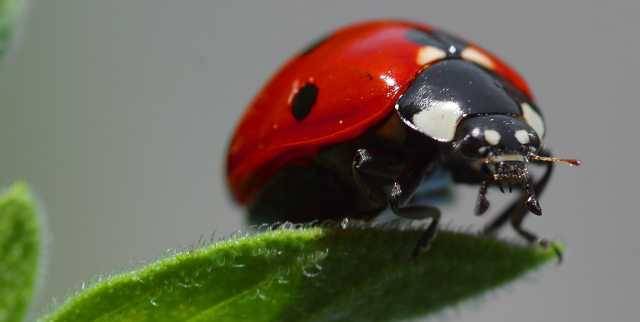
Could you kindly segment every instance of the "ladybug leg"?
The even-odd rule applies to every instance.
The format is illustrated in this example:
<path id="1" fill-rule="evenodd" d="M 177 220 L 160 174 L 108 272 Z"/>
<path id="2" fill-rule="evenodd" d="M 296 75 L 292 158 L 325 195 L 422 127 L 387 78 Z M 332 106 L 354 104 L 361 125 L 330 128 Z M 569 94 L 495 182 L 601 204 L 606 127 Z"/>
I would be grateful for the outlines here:
<path id="1" fill-rule="evenodd" d="M 430 218 L 431 222 L 427 228 L 422 234 L 412 252 L 412 257 L 416 257 L 422 252 L 428 250 L 431 242 L 436 236 L 441 216 L 441 214 L 438 208 L 425 205 L 415 206 L 406 206 L 416 189 L 415 180 L 419 184 L 421 180 L 422 176 L 416 174 L 414 178 L 419 178 L 420 180 L 412 179 L 409 181 L 402 181 L 403 178 L 408 179 L 407 176 L 402 176 L 396 180 L 393 184 L 389 198 L 389 205 L 394 214 L 400 217 L 417 220 Z"/>
<path id="2" fill-rule="evenodd" d="M 358 188 L 372 198 L 380 198 L 381 190 L 376 193 L 364 179 L 362 175 L 369 175 L 380 178 L 393 179 L 391 188 L 387 196 L 381 197 L 387 199 L 390 207 L 394 214 L 400 217 L 411 219 L 423 219 L 432 218 L 431 222 L 418 241 L 412 253 L 413 258 L 419 254 L 419 253 L 428 249 L 430 243 L 436 235 L 441 215 L 439 209 L 425 205 L 415 206 L 409 206 L 408 204 L 425 176 L 431 172 L 432 167 L 430 163 L 423 160 L 416 159 L 409 163 L 401 173 L 394 178 L 389 175 L 389 171 L 385 171 L 390 164 L 380 159 L 376 160 L 367 149 L 358 149 L 355 154 L 352 167 L 353 176 Z"/>
<path id="3" fill-rule="evenodd" d="M 528 210 L 525 204 L 527 198 L 527 194 L 523 194 L 489 224 L 484 228 L 483 233 L 486 235 L 492 235 L 496 233 L 510 220 L 513 227 L 519 235 L 529 242 L 534 242 L 539 241 L 538 236 L 527 230 L 522 227 L 522 224 L 526 215 L 528 214 Z M 543 175 L 538 181 L 533 184 L 535 195 L 540 196 L 546 187 L 552 175 L 554 167 L 554 163 L 545 163 L 546 167 L 545 173 Z M 550 152 L 545 150 L 540 154 L 546 156 L 551 156 Z"/>
<path id="4" fill-rule="evenodd" d="M 414 258 L 429 248 L 431 241 L 435 238 L 440 221 L 441 214 L 438 208 L 425 205 L 415 206 L 410 206 L 408 204 L 422 181 L 422 179 L 430 173 L 433 167 L 427 163 L 425 168 L 425 163 L 417 161 L 411 164 L 394 181 L 389 196 L 389 204 L 392 211 L 398 216 L 410 219 L 425 219 L 430 218 L 431 222 L 427 228 L 422 234 L 412 252 Z"/>
<path id="5" fill-rule="evenodd" d="M 383 208 L 386 204 L 380 201 L 386 199 L 384 192 L 380 189 L 374 189 L 371 187 L 376 186 L 366 180 L 365 176 L 390 179 L 389 173 L 384 171 L 386 161 L 385 163 L 381 162 L 382 160 L 373 156 L 368 149 L 362 148 L 356 150 L 352 164 L 352 175 L 357 188 L 369 200 L 373 203 L 380 203 L 380 208 Z"/>
<path id="6" fill-rule="evenodd" d="M 412 252 L 412 257 L 417 257 L 419 254 L 428 250 L 432 241 L 436 236 L 440 221 L 441 215 L 439 208 L 424 205 L 418 206 L 398 207 L 392 200 L 390 203 L 392 211 L 397 215 L 404 218 L 415 219 L 425 219 L 429 218 L 432 220 L 427 228 L 422 234 L 418 240 Z"/>

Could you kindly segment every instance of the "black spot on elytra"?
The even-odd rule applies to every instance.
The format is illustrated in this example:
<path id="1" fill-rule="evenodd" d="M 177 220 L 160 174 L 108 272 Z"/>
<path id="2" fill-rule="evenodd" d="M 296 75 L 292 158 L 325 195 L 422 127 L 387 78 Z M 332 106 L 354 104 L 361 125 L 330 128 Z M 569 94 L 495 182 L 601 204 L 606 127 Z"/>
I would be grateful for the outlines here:
<path id="1" fill-rule="evenodd" d="M 417 29 L 412 29 L 407 31 L 405 35 L 408 40 L 421 46 L 431 46 L 440 48 L 443 45 L 439 41 L 434 38 L 428 33 L 424 31 Z"/>
<path id="2" fill-rule="evenodd" d="M 317 98 L 318 92 L 318 87 L 314 84 L 308 83 L 301 87 L 294 96 L 291 103 L 292 109 L 292 113 L 295 119 L 299 121 L 303 120 L 307 117 L 315 103 Z"/>
<path id="3" fill-rule="evenodd" d="M 412 29 L 406 32 L 406 37 L 408 40 L 421 46 L 431 46 L 439 48 L 445 51 L 450 56 L 456 56 L 460 54 L 462 50 L 468 46 L 468 43 L 464 40 L 445 31 L 435 29 L 429 32 L 417 29 Z"/>
<path id="4" fill-rule="evenodd" d="M 447 52 L 451 55 L 458 55 L 468 46 L 468 42 L 452 34 L 442 30 L 435 30 L 432 32 L 432 36 L 439 40 L 444 46 Z M 454 48 L 453 52 L 451 52 L 451 48 Z"/>
<path id="5" fill-rule="evenodd" d="M 302 56 L 310 54 L 312 52 L 330 38 L 330 35 L 324 35 L 324 36 L 316 38 L 316 39 L 304 48 L 301 52 Z"/>

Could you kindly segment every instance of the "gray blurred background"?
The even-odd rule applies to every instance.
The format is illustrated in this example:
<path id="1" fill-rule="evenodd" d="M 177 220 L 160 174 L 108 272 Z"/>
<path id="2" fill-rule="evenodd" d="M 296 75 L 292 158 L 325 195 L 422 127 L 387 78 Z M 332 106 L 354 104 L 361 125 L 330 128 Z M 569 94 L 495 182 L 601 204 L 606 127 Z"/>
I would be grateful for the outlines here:
<path id="1" fill-rule="evenodd" d="M 230 202 L 223 179 L 223 161 L 227 141 L 244 107 L 267 78 L 283 60 L 317 36 L 342 24 L 373 17 L 405 17 L 442 26 L 476 41 L 501 55 L 523 73 L 531 84 L 546 115 L 548 130 L 547 142 L 559 155 L 582 157 L 585 166 L 578 169 L 560 167 L 542 202 L 545 216 L 528 220 L 528 227 L 567 244 L 567 259 L 561 267 L 551 267 L 533 278 L 456 310 L 449 319 L 464 321 L 634 321 L 638 320 L 640 256 L 638 201 L 638 147 L 640 47 L 638 41 L 640 5 L 631 1 L 475 1 L 471 3 L 452 1 L 326 1 L 149 0 L 33 1 L 20 44 L 0 69 L 0 182 L 4 185 L 21 178 L 30 181 L 47 210 L 49 264 L 38 310 L 43 310 L 95 276 L 117 272 L 163 255 L 166 249 L 186 246 L 215 231 L 224 235 L 242 227 L 242 211 Z M 478 229 L 487 219 L 472 217 L 472 206 L 477 189 L 461 188 L 459 203 L 444 214 L 455 225 L 472 225 Z M 492 200 L 506 199 L 491 191 Z"/>

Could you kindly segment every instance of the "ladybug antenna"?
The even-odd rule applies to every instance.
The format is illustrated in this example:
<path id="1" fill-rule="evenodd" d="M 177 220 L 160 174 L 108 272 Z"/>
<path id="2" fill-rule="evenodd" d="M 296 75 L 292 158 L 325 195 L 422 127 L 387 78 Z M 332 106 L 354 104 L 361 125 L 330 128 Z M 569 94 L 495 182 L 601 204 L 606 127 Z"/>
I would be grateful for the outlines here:
<path id="1" fill-rule="evenodd" d="M 581 165 L 582 161 L 575 159 L 568 159 L 552 157 L 539 156 L 539 155 L 532 154 L 532 155 L 527 156 L 531 159 L 535 161 L 541 162 L 556 163 L 562 163 L 567 164 L 571 166 L 577 166 Z"/>

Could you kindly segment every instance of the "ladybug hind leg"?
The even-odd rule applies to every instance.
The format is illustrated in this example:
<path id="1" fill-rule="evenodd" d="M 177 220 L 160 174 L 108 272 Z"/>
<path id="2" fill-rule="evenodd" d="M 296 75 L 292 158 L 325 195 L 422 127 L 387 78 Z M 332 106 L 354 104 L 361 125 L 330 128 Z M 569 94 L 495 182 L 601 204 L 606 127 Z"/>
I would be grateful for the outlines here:
<path id="1" fill-rule="evenodd" d="M 354 180 L 357 186 L 363 193 L 371 198 L 385 198 L 387 203 L 396 216 L 416 220 L 431 218 L 431 222 L 419 239 L 412 253 L 412 258 L 427 250 L 436 233 L 439 225 L 441 214 L 438 208 L 425 205 L 414 206 L 409 204 L 414 194 L 420 185 L 423 178 L 431 173 L 434 167 L 430 162 L 418 159 L 411 160 L 398 175 L 390 175 L 389 171 L 385 171 L 388 164 L 370 153 L 368 149 L 359 149 L 355 152 L 352 168 Z M 391 187 L 387 193 L 382 190 L 364 179 L 368 177 L 383 177 L 391 180 Z"/>

